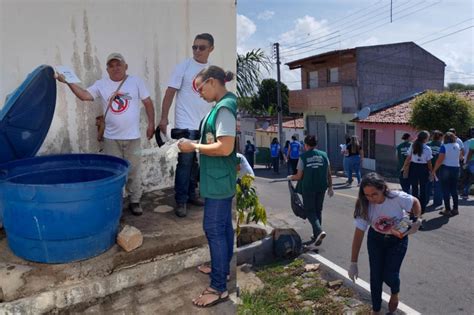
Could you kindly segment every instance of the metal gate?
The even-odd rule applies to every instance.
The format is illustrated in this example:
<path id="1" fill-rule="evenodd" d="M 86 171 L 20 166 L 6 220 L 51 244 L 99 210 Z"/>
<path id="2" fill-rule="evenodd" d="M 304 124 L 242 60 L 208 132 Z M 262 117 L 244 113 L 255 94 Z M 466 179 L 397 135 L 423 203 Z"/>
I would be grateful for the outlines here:
<path id="1" fill-rule="evenodd" d="M 338 124 L 328 123 L 328 147 L 327 149 L 328 157 L 330 161 L 332 170 L 343 170 L 343 156 L 341 153 L 340 144 L 345 144 L 345 124 Z"/>
<path id="2" fill-rule="evenodd" d="M 327 141 L 326 128 L 326 120 L 324 116 L 307 116 L 307 130 L 309 135 L 314 135 L 318 138 L 318 143 L 317 148 L 324 151 L 327 151 L 327 144 L 326 139 Z"/>

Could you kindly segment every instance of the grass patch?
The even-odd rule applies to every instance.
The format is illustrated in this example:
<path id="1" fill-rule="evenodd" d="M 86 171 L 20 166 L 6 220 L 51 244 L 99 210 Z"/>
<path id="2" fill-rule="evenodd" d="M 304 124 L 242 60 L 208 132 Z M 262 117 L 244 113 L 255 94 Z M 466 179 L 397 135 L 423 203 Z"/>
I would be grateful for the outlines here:
<path id="1" fill-rule="evenodd" d="M 350 288 L 342 287 L 337 291 L 338 296 L 349 298 L 354 296 L 354 293 Z"/>
<path id="2" fill-rule="evenodd" d="M 306 288 L 301 291 L 301 295 L 303 299 L 304 300 L 308 300 L 315 301 L 319 300 L 327 294 L 328 294 L 328 290 L 324 287 L 316 286 L 313 286 Z"/>

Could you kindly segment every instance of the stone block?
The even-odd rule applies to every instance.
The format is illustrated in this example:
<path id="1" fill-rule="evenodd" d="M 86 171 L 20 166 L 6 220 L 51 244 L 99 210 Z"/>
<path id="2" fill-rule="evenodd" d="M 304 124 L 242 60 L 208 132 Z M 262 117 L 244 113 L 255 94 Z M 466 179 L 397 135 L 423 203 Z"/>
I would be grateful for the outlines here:
<path id="1" fill-rule="evenodd" d="M 118 235 L 117 238 L 117 244 L 121 247 L 127 252 L 129 252 L 139 247 L 143 244 L 143 236 L 140 230 L 132 226 L 126 225 Z"/>

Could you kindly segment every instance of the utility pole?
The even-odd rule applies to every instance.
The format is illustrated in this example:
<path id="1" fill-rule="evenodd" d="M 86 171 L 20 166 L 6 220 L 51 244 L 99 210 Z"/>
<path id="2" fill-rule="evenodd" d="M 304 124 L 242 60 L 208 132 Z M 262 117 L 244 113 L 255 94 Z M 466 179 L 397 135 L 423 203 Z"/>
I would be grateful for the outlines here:
<path id="1" fill-rule="evenodd" d="M 284 143 L 282 125 L 282 114 L 281 93 L 281 89 L 280 64 L 279 47 L 279 43 L 274 43 L 274 52 L 276 56 L 277 72 L 277 101 L 278 123 L 278 138 L 281 146 Z"/>
<path id="2" fill-rule="evenodd" d="M 391 0 L 390 7 L 390 21 L 392 24 L 392 16 L 393 4 L 393 0 Z"/>

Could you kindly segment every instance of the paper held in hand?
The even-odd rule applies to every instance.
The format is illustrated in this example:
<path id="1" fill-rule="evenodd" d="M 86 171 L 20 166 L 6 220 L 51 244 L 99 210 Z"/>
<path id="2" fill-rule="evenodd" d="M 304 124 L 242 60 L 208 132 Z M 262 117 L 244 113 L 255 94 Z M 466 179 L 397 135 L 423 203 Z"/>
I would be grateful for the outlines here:
<path id="1" fill-rule="evenodd" d="M 55 68 L 59 74 L 63 74 L 67 83 L 80 83 L 81 81 L 74 72 L 69 66 L 61 65 L 55 66 Z"/>

